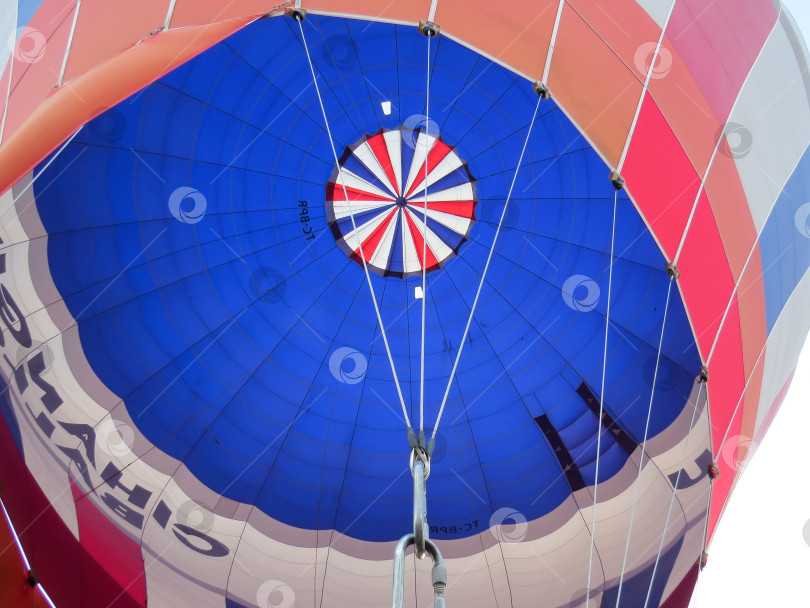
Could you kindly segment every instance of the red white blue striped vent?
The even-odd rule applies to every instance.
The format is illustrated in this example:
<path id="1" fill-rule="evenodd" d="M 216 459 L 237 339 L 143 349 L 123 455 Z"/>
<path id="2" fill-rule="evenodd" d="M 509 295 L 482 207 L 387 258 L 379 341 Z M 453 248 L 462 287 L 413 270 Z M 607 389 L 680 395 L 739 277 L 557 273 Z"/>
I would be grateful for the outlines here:
<path id="1" fill-rule="evenodd" d="M 326 189 L 327 218 L 336 242 L 353 259 L 362 265 L 361 251 L 370 269 L 381 275 L 405 277 L 421 273 L 424 265 L 427 272 L 438 269 L 457 252 L 466 239 L 473 223 L 476 200 L 474 178 L 455 150 L 435 135 L 400 127 L 394 130 L 383 130 L 371 136 L 365 136 L 355 145 L 347 148 L 329 182 Z M 423 233 L 428 242 L 423 257 Z"/>

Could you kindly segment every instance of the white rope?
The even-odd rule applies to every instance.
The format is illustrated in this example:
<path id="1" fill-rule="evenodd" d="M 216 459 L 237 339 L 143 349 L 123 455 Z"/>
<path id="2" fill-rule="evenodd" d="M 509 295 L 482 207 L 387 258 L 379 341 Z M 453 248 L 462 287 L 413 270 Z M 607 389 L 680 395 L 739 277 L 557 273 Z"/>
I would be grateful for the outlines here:
<path id="1" fill-rule="evenodd" d="M 665 541 L 667 530 L 674 504 L 688 450 L 689 442 L 693 428 L 702 392 L 705 384 L 701 382 L 699 388 L 683 451 L 670 502 L 662 536 L 650 581 L 649 587 L 645 601 L 644 608 L 647 608 L 651 595 L 658 566 Z"/>
<path id="2" fill-rule="evenodd" d="M 474 314 L 494 251 L 495 247 L 509 204 L 520 166 L 524 157 L 532 130 L 542 99 L 539 97 L 533 114 L 524 143 L 498 224 L 493 240 L 470 312 L 462 338 L 443 397 L 435 425 L 431 436 L 431 440 L 435 439 L 441 419 L 457 368 L 469 331 Z"/>
<path id="3" fill-rule="evenodd" d="M 617 595 L 616 604 L 616 608 L 618 608 L 621 596 L 631 537 L 634 520 L 641 483 L 640 480 L 642 473 L 644 455 L 645 455 L 652 409 L 654 399 L 655 389 L 659 367 L 665 329 L 672 285 L 675 278 L 670 278 L 667 293 L 662 325 L 659 342 L 648 410 L 637 476 L 635 483 L 634 496 L 623 561 Z"/>
<path id="4" fill-rule="evenodd" d="M 704 531 L 700 548 L 700 554 L 698 564 L 698 572 L 693 591 L 693 605 L 698 606 L 698 600 L 700 589 L 701 576 L 703 571 L 703 556 L 705 551 L 707 538 L 710 514 L 712 493 L 712 486 L 710 486 L 709 496 L 707 504 L 704 526 Z"/>
<path id="5" fill-rule="evenodd" d="M 430 121 L 429 116 L 430 80 L 430 58 L 431 36 L 428 32 L 427 56 L 426 104 L 425 117 L 425 135 L 424 139 L 425 145 L 424 174 L 425 174 L 423 218 L 422 234 L 423 242 L 422 269 L 422 295 L 421 320 L 420 380 L 420 412 L 419 431 L 423 433 L 424 421 L 424 398 L 425 376 L 425 339 L 426 305 L 427 294 L 426 287 L 426 256 L 427 246 L 426 242 L 427 222 L 428 171 L 429 139 Z"/>
<path id="6" fill-rule="evenodd" d="M 359 245 L 360 256 L 366 277 L 372 301 L 383 340 L 406 424 L 410 428 L 411 426 L 389 344 L 379 309 L 363 249 L 362 242 L 357 233 L 357 228 L 351 203 L 349 199 L 343 175 L 336 152 L 332 136 L 311 58 L 303 29 L 302 21 L 298 20 L 301 35 L 323 117 L 338 174 L 338 178 L 342 187 L 348 208 L 355 237 Z"/>
<path id="7" fill-rule="evenodd" d="M 631 143 L 649 87 L 659 56 L 667 29 L 673 13 L 676 1 L 672 1 L 663 26 L 649 67 L 647 73 L 644 84 L 630 129 L 616 169 L 617 172 L 621 173 L 627 157 Z"/>
<path id="8" fill-rule="evenodd" d="M 62 87 L 66 71 L 69 55 L 71 50 L 81 6 L 81 0 L 77 0 L 75 8 L 72 22 L 60 72 L 58 76 L 57 87 Z"/>
<path id="9" fill-rule="evenodd" d="M 609 267 L 609 278 L 606 311 L 606 323 L 603 356 L 603 365 L 600 394 L 599 413 L 597 424 L 597 447 L 595 469 L 594 494 L 589 553 L 589 563 L 585 605 L 588 606 L 590 598 L 593 556 L 594 551 L 597 501 L 601 444 L 601 437 L 606 377 L 607 353 L 610 317 L 610 309 L 612 290 L 613 267 L 618 193 L 618 189 L 614 194 L 614 201 L 612 222 Z"/>
<path id="10" fill-rule="evenodd" d="M 559 29 L 562 14 L 565 2 L 565 0 L 560 0 L 557 11 L 554 24 L 551 38 L 544 67 L 541 83 L 547 85 L 555 44 Z"/>

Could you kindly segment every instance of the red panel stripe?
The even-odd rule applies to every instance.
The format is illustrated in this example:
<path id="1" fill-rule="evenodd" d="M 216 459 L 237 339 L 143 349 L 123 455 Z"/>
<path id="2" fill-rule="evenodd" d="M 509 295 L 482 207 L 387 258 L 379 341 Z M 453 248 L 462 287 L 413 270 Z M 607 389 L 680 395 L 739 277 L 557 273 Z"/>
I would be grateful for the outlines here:
<path id="1" fill-rule="evenodd" d="M 362 243 L 362 248 L 367 262 L 370 262 L 374 255 L 385 232 L 389 225 L 394 214 L 398 211 L 398 207 L 394 207 L 380 224 Z M 360 246 L 355 250 L 355 254 L 360 258 Z"/>
<path id="2" fill-rule="evenodd" d="M 122 588 L 107 572 L 107 564 L 101 565 L 89 555 L 53 508 L 28 469 L 4 423 L 0 420 L 0 477 L 4 490 L 3 498 L 31 565 L 37 573 L 45 589 L 58 607 L 82 606 L 82 608 L 141 608 L 144 602 L 138 602 L 128 593 L 122 593 Z"/>
<path id="3" fill-rule="evenodd" d="M 346 186 L 346 192 L 344 193 L 342 185 L 329 182 L 327 186 L 327 200 L 338 202 L 345 202 L 347 194 L 351 202 L 358 201 L 390 202 L 394 200 L 390 197 L 384 197 Z"/>
<path id="4" fill-rule="evenodd" d="M 146 602 L 146 582 L 143 559 L 140 546 L 121 531 L 85 497 L 82 491 L 71 480 L 71 488 L 75 501 L 81 542 L 86 551 L 99 563 L 103 564 L 112 578 L 140 605 Z"/>
<path id="5" fill-rule="evenodd" d="M 438 261 L 431 249 L 429 245 L 425 248 L 426 252 L 427 265 L 425 266 L 424 261 L 422 256 L 424 247 L 422 235 L 420 230 L 416 225 L 411 216 L 410 213 L 405 213 L 410 229 L 416 248 L 419 261 L 422 267 L 431 268 L 438 265 Z"/>
<path id="6" fill-rule="evenodd" d="M 654 100 L 648 94 L 644 100 L 623 171 L 629 190 L 669 260 L 674 258 L 700 185 L 700 180 L 684 150 Z"/>
<path id="7" fill-rule="evenodd" d="M 715 451 L 719 449 L 727 428 L 729 439 L 741 434 L 742 417 L 739 413 L 732 419 L 739 398 L 743 391 L 745 383 L 740 332 L 740 321 L 737 303 L 735 299 L 727 318 L 710 365 L 711 378 L 707 385 L 708 389 L 712 428 L 712 441 Z M 714 481 L 709 532 L 711 536 L 716 525 L 726 497 L 730 491 L 736 471 L 736 463 L 734 459 L 715 453 L 722 477 Z M 711 281 L 707 281 L 704 286 L 707 290 Z"/>
<path id="8" fill-rule="evenodd" d="M 728 303 L 734 289 L 734 281 L 725 255 L 725 251 L 705 191 L 701 196 L 678 263 L 682 276 L 679 280 L 701 354 L 704 361 L 707 359 Z M 737 323 L 737 340 L 739 344 L 739 323 Z M 729 315 L 725 325 L 731 324 L 732 320 Z"/>
<path id="9" fill-rule="evenodd" d="M 466 218 L 472 218 L 474 209 L 475 202 L 471 200 L 469 201 L 436 201 L 427 203 L 427 209 Z M 413 209 L 424 212 L 424 202 L 413 201 L 409 204 Z"/>
<path id="10" fill-rule="evenodd" d="M 378 161 L 379 161 L 394 191 L 399 193 L 401 188 L 397 181 L 384 137 L 381 133 L 367 140 L 369 145 Z"/>
<path id="11" fill-rule="evenodd" d="M 438 138 L 428 154 L 427 161 L 427 168 L 428 176 L 443 159 L 448 155 L 451 150 L 449 146 Z M 415 179 L 408 192 L 405 196 L 410 197 L 414 192 L 416 188 L 422 181 L 420 177 L 424 178 L 425 168 L 424 162 L 420 168 L 420 173 Z"/>

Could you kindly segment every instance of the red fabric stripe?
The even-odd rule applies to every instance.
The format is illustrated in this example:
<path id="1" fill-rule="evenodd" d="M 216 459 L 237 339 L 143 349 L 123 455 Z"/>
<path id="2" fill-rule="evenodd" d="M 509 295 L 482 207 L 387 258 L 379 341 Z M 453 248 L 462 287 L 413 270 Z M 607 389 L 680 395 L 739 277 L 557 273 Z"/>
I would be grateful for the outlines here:
<path id="1" fill-rule="evenodd" d="M 390 224 L 392 216 L 398 211 L 398 207 L 394 207 L 388 214 L 385 220 L 383 220 L 380 224 L 362 243 L 362 248 L 367 262 L 370 262 L 375 253 L 388 225 Z M 355 250 L 355 254 L 360 258 L 360 246 Z"/>
<path id="2" fill-rule="evenodd" d="M 675 135 L 656 104 L 650 96 L 646 94 L 631 143 L 626 162 L 622 172 L 644 218 L 650 226 L 668 259 L 673 260 L 700 185 L 700 180 L 684 150 L 682 144 Z"/>
<path id="3" fill-rule="evenodd" d="M 369 145 L 382 167 L 394 191 L 400 193 L 400 186 L 397 181 L 396 178 L 383 134 L 379 134 L 367 140 Z"/>
<path id="4" fill-rule="evenodd" d="M 449 146 L 442 141 L 437 139 L 434 145 L 428 153 L 427 164 L 427 170 L 428 174 L 433 171 L 438 164 L 448 155 L 451 150 Z M 414 181 L 405 197 L 410 197 L 414 192 L 417 186 L 421 183 L 424 178 L 425 170 L 424 162 L 420 168 L 420 174 L 414 178 Z"/>
<path id="5" fill-rule="evenodd" d="M 411 216 L 410 213 L 405 213 L 416 248 L 419 261 L 422 266 L 427 268 L 431 268 L 438 265 L 438 261 L 432 251 L 429 245 L 426 248 L 426 258 L 428 263 L 425 267 L 422 256 L 424 246 L 421 231 L 416 225 Z"/>
<path id="6" fill-rule="evenodd" d="M 369 201 L 390 202 L 394 200 L 390 197 L 384 197 L 346 186 L 346 192 L 344 193 L 342 185 L 329 182 L 327 186 L 327 200 L 335 202 L 344 202 L 348 194 L 350 202 L 359 201 Z"/>
<path id="7" fill-rule="evenodd" d="M 474 209 L 475 202 L 471 200 L 467 201 L 436 201 L 427 203 L 427 209 L 466 218 L 472 218 Z M 419 211 L 424 211 L 424 202 L 415 201 L 410 203 L 412 208 Z"/>
<path id="8" fill-rule="evenodd" d="M 98 563 L 103 564 L 109 574 L 122 589 L 140 605 L 146 603 L 146 581 L 143 558 L 139 544 L 129 538 L 106 517 L 83 493 L 71 479 L 71 488 L 76 506 L 80 537 L 83 547 Z"/>
<path id="9" fill-rule="evenodd" d="M 31 565 L 38 575 L 43 586 L 58 607 L 82 606 L 82 608 L 141 608 L 144 604 L 135 600 L 129 592 L 122 593 L 123 589 L 107 572 L 108 564 L 101 565 L 89 554 L 64 523 L 31 474 L 10 435 L 4 422 L 0 419 L 0 477 L 4 490 L 3 499 L 20 538 Z"/>

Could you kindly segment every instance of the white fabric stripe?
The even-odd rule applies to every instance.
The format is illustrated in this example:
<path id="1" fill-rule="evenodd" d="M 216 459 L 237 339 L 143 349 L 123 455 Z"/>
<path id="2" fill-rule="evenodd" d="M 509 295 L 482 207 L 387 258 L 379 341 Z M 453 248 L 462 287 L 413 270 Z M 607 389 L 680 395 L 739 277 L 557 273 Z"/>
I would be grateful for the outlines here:
<path id="1" fill-rule="evenodd" d="M 438 181 L 463 165 L 455 151 L 450 151 L 428 175 L 428 191 Z M 414 193 L 418 193 L 423 190 L 425 181 L 422 173 L 418 184 L 414 189 Z"/>
<path id="2" fill-rule="evenodd" d="M 424 165 L 426 157 L 435 144 L 437 137 L 420 132 L 414 147 L 414 152 L 407 180 L 403 191 L 408 192 L 414 180 L 418 177 L 420 173 L 424 174 Z M 427 152 L 425 137 L 427 137 Z"/>
<path id="3" fill-rule="evenodd" d="M 425 241 L 428 251 L 432 253 L 437 260 L 442 260 L 452 254 L 452 250 L 428 227 L 411 210 L 407 210 L 408 214 L 414 222 L 420 237 L 423 232 L 427 232 Z"/>
<path id="4" fill-rule="evenodd" d="M 635 0 L 662 29 L 667 20 L 667 16 L 674 4 L 674 0 Z"/>
<path id="5" fill-rule="evenodd" d="M 354 150 L 353 154 L 363 165 L 379 179 L 381 183 L 387 185 L 390 190 L 389 195 L 396 196 L 396 187 L 390 183 L 390 181 L 376 155 L 366 140 Z"/>
<path id="6" fill-rule="evenodd" d="M 396 230 L 398 213 L 395 213 L 392 217 L 380 243 L 370 260 L 370 264 L 378 268 L 387 268 Z"/>
<path id="7" fill-rule="evenodd" d="M 432 219 L 445 226 L 458 234 L 465 235 L 471 223 L 470 219 L 455 215 L 429 209 L 428 208 L 427 213 L 428 218 Z M 423 212 L 423 208 L 417 207 L 417 211 Z"/>
<path id="8" fill-rule="evenodd" d="M 346 188 L 353 188 L 359 190 L 388 199 L 392 199 L 391 193 L 383 190 L 345 168 L 341 168 L 341 173 L 343 177 L 343 182 Z M 335 181 L 335 197 L 345 199 L 345 195 L 340 184 L 340 175 Z"/>
<path id="9" fill-rule="evenodd" d="M 407 214 L 403 208 L 401 218 L 404 227 L 402 235 L 403 237 L 403 260 L 404 272 L 408 273 L 417 271 L 421 269 L 416 247 L 410 227 L 407 222 Z"/>
<path id="10" fill-rule="evenodd" d="M 766 352 L 759 403 L 754 433 L 755 437 L 760 433 L 760 429 L 774 404 L 777 397 L 795 368 L 810 326 L 810 318 L 807 313 L 807 303 L 810 299 L 810 272 L 806 272 L 786 303 L 772 329 L 765 346 Z"/>
<path id="11" fill-rule="evenodd" d="M 759 232 L 751 248 L 738 278 L 735 282 L 734 288 L 729 298 L 713 341 L 706 362 L 707 366 L 711 364 L 711 361 L 727 318 L 733 303 L 746 272 L 748 271 L 749 264 L 755 252 L 759 250 L 759 243 L 762 233 Z M 775 208 L 777 197 L 769 210 L 765 222 L 768 219 Z M 806 153 L 810 147 L 805 150 Z"/>
<path id="12" fill-rule="evenodd" d="M 401 149 L 402 141 L 401 132 L 397 130 L 384 132 L 383 136 L 385 141 L 389 157 L 391 161 L 396 180 L 397 180 L 396 191 L 398 195 L 402 195 L 402 170 Z"/>
<path id="13" fill-rule="evenodd" d="M 728 135 L 732 153 L 739 146 L 735 154 L 737 167 L 757 232 L 762 230 L 772 206 L 788 180 L 810 141 L 810 83 L 805 62 L 797 60 L 797 52 L 801 52 L 787 31 L 792 24 L 783 12 L 754 66 L 729 119 L 730 125 L 740 125 Z"/>
<path id="14" fill-rule="evenodd" d="M 473 200 L 473 185 L 469 182 L 464 183 L 444 190 L 436 191 L 432 191 L 428 190 L 428 194 L 427 199 L 428 203 L 432 202 L 455 201 L 464 201 Z M 424 200 L 424 194 L 410 198 L 408 202 L 417 206 L 423 204 Z"/>
<path id="15" fill-rule="evenodd" d="M 382 212 L 372 220 L 364 224 L 357 227 L 357 230 L 352 230 L 343 235 L 343 239 L 353 251 L 357 251 L 361 243 L 384 221 L 388 214 L 389 213 Z M 372 252 L 364 252 L 367 257 Z"/>
<path id="16" fill-rule="evenodd" d="M 393 201 L 374 202 L 368 201 L 355 201 L 350 196 L 348 204 L 345 199 L 333 201 L 333 209 L 336 219 L 342 219 L 348 217 L 352 214 L 357 218 L 361 214 L 367 211 L 389 207 L 395 204 Z"/>
<path id="17" fill-rule="evenodd" d="M 692 207 L 675 255 L 673 259 L 673 263 L 677 264 L 679 260 L 690 228 L 696 212 L 697 206 L 704 191 L 706 182 L 723 139 L 722 137 L 718 137 L 715 147 L 703 176 Z M 741 99 L 742 92 L 746 87 L 751 78 L 752 74 L 763 55 L 767 44 L 767 39 L 744 82 L 733 104 L 730 116 L 734 114 L 735 110 Z M 778 18 L 769 36 L 768 41 L 779 24 Z M 700 356 L 705 356 L 703 352 Z"/>

